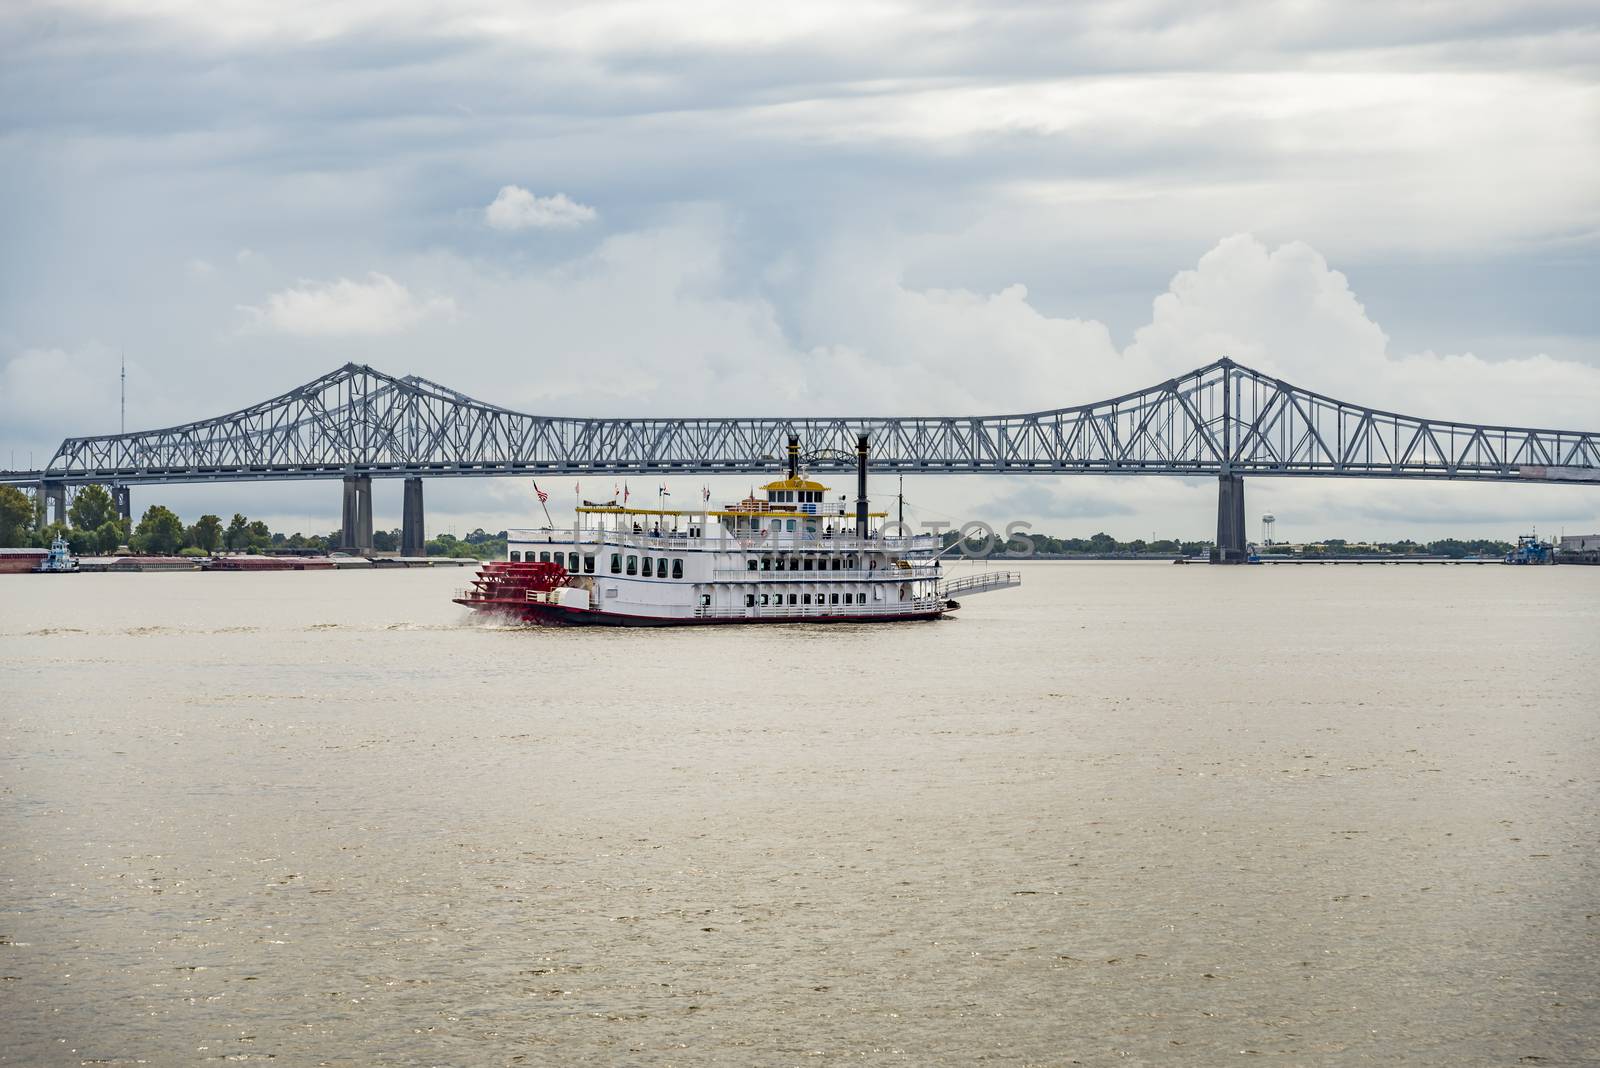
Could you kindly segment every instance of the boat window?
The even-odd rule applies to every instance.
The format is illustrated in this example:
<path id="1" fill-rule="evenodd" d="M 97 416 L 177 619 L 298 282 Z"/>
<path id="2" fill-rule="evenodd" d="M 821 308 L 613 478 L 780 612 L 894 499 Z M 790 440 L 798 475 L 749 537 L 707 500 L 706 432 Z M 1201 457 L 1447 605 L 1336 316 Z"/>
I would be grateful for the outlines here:
<path id="1" fill-rule="evenodd" d="M 802 604 L 808 605 L 812 603 L 812 598 L 811 594 L 807 593 L 802 596 Z"/>
<path id="2" fill-rule="evenodd" d="M 540 555 L 540 562 L 548 563 L 550 559 L 550 554 L 547 552 L 541 552 Z"/>
<path id="3" fill-rule="evenodd" d="M 509 560 L 512 562 L 520 562 L 522 558 L 522 555 L 520 551 L 512 550 L 509 555 Z"/>
<path id="4" fill-rule="evenodd" d="M 569 571 L 573 573 L 577 572 L 579 568 L 579 558 L 578 553 L 568 553 L 568 561 L 567 566 Z"/>
<path id="5" fill-rule="evenodd" d="M 630 575 L 634 575 L 638 573 L 638 557 L 630 554 L 626 558 L 626 574 Z"/>
<path id="6" fill-rule="evenodd" d="M 755 594 L 747 594 L 745 598 L 745 603 L 747 607 L 755 607 Z"/>
<path id="7" fill-rule="evenodd" d="M 844 603 L 848 605 L 853 603 L 853 594 L 847 592 L 844 596 Z"/>
<path id="8" fill-rule="evenodd" d="M 683 578 L 683 562 L 682 558 L 674 558 L 672 562 L 672 572 L 671 577 L 677 579 Z"/>
<path id="9" fill-rule="evenodd" d="M 792 532 L 796 530 L 796 520 L 790 519 L 786 521 L 786 530 Z"/>
<path id="10" fill-rule="evenodd" d="M 711 598 L 709 594 L 702 594 L 699 599 L 699 604 L 702 606 L 709 606 L 711 603 Z"/>
<path id="11" fill-rule="evenodd" d="M 772 561 L 770 557 L 762 557 L 760 564 L 760 570 L 765 571 L 770 571 L 772 567 Z"/>
<path id="12" fill-rule="evenodd" d="M 752 558 L 747 561 L 747 570 L 752 571 L 756 571 L 758 567 L 758 561 L 754 558 Z"/>
<path id="13" fill-rule="evenodd" d="M 841 566 L 841 560 L 837 557 L 832 557 L 830 564 L 830 570 L 840 570 Z"/>
<path id="14" fill-rule="evenodd" d="M 854 556 L 846 557 L 846 565 L 849 570 L 855 570 L 857 566 L 857 562 Z"/>
<path id="15" fill-rule="evenodd" d="M 839 595 L 836 593 L 830 595 L 830 603 L 835 605 L 839 604 Z"/>
<path id="16" fill-rule="evenodd" d="M 652 558 L 645 556 L 642 562 L 642 577 L 654 577 Z"/>
<path id="17" fill-rule="evenodd" d="M 585 573 L 592 574 L 595 572 L 595 555 L 585 555 L 583 558 L 583 569 Z"/>
<path id="18" fill-rule="evenodd" d="M 765 593 L 760 595 L 760 603 L 765 606 L 770 604 L 770 595 Z"/>
<path id="19" fill-rule="evenodd" d="M 808 571 L 813 570 L 813 559 L 807 556 L 803 561 L 803 570 Z"/>
<path id="20" fill-rule="evenodd" d="M 779 556 L 776 560 L 775 570 L 780 571 L 786 570 L 786 562 L 784 556 Z"/>

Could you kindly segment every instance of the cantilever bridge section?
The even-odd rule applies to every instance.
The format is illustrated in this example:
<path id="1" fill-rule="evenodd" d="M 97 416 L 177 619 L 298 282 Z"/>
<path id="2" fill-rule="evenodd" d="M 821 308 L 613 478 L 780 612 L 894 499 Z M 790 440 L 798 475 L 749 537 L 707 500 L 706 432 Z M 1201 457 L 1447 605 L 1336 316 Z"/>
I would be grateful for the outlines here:
<path id="1" fill-rule="evenodd" d="M 44 471 L 0 473 L 0 481 L 35 483 L 60 516 L 67 486 L 96 482 L 125 487 L 183 482 L 344 478 L 345 542 L 357 548 L 371 545 L 371 478 L 406 478 L 405 548 L 421 550 L 422 478 L 562 474 L 728 474 L 776 469 L 789 434 L 799 435 L 817 471 L 850 469 L 857 434 L 870 436 L 874 471 L 928 474 L 1072 474 L 1214 476 L 1219 479 L 1218 557 L 1242 560 L 1245 546 L 1243 479 L 1247 476 L 1341 477 L 1600 484 L 1600 432 L 1473 424 L 1397 414 L 1314 393 L 1224 358 L 1210 364 L 1146 389 L 1094 403 L 1017 415 L 806 418 L 578 418 L 529 415 L 486 403 L 417 376 L 397 377 L 351 363 L 303 386 L 229 415 L 159 430 L 65 439 Z"/>

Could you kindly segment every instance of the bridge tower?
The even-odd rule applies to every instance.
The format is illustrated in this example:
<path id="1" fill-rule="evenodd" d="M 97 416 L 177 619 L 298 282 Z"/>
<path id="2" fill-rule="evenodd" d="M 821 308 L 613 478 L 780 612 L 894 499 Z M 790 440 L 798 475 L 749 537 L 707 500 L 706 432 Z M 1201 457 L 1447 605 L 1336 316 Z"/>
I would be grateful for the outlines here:
<path id="1" fill-rule="evenodd" d="M 1218 362 L 1223 372 L 1221 383 L 1222 427 L 1216 543 L 1210 555 L 1210 562 L 1216 564 L 1244 564 L 1248 556 L 1244 485 L 1244 476 L 1233 471 L 1234 447 L 1233 420 L 1234 364 L 1230 359 L 1224 358 Z"/>
<path id="2" fill-rule="evenodd" d="M 421 557 L 426 555 L 424 527 L 423 484 L 421 477 L 407 477 L 404 483 L 404 495 L 402 525 L 401 554 L 408 557 Z"/>
<path id="3" fill-rule="evenodd" d="M 1247 561 L 1248 553 L 1245 511 L 1244 476 L 1235 474 L 1222 474 L 1219 478 L 1218 518 L 1216 547 L 1212 551 L 1209 562 L 1224 564 L 1242 564 Z"/>
<path id="4" fill-rule="evenodd" d="M 64 482 L 40 482 L 39 491 L 43 504 L 42 520 L 45 525 L 53 523 L 67 524 L 67 488 Z"/>
<path id="5" fill-rule="evenodd" d="M 373 531 L 371 478 L 368 474 L 344 477 L 343 511 L 340 549 L 362 555 L 371 555 L 373 551 Z"/>

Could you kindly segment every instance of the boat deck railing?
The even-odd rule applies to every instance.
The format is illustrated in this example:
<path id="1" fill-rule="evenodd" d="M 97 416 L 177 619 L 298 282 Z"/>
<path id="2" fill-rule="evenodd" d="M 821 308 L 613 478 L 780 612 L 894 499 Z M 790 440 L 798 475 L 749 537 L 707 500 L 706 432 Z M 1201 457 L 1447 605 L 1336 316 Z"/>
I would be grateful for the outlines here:
<path id="1" fill-rule="evenodd" d="M 786 533 L 763 536 L 740 536 L 729 533 L 712 532 L 693 536 L 677 532 L 634 531 L 595 527 L 515 529 L 507 531 L 510 543 L 590 546 L 595 548 L 626 547 L 674 550 L 771 552 L 811 552 L 870 551 L 900 553 L 920 553 L 938 551 L 941 540 L 934 534 L 857 538 L 854 534 L 807 537 Z"/>
<path id="2" fill-rule="evenodd" d="M 842 605 L 815 605 L 717 606 L 695 606 L 694 617 L 738 620 L 823 618 L 843 615 L 854 616 L 870 616 L 930 613 L 944 608 L 945 600 L 941 597 L 924 597 L 901 601 L 871 602 L 864 604 Z"/>
<path id="3" fill-rule="evenodd" d="M 890 582 L 917 579 L 937 578 L 943 573 L 939 567 L 930 565 L 901 568 L 843 569 L 787 570 L 715 569 L 712 574 L 717 581 L 738 582 L 872 581 Z"/>
<path id="4" fill-rule="evenodd" d="M 941 596 L 948 597 L 959 595 L 968 596 L 990 591 L 1021 586 L 1021 573 L 1014 571 L 990 571 L 960 577 L 941 584 L 940 589 Z"/>

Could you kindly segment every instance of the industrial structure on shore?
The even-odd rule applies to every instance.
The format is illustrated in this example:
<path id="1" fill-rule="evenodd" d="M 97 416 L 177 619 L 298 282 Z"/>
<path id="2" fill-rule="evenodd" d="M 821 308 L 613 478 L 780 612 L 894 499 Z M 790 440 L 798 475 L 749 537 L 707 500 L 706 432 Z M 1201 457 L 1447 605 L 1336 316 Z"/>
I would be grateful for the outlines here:
<path id="1" fill-rule="evenodd" d="M 1004 416 L 752 418 L 577 418 L 528 415 L 486 403 L 416 376 L 398 378 L 352 363 L 296 389 L 228 415 L 165 429 L 66 439 L 43 470 L 0 472 L 0 482 L 26 486 L 44 498 L 47 522 L 64 520 L 68 488 L 95 482 L 111 486 L 120 514 L 131 516 L 130 487 L 192 482 L 343 479 L 343 547 L 369 553 L 373 544 L 372 479 L 404 479 L 402 553 L 423 552 L 423 478 L 563 474 L 737 474 L 781 469 L 786 438 L 798 434 L 812 472 L 847 471 L 859 436 L 870 439 L 875 473 L 1211 476 L 1219 482 L 1215 563 L 1241 563 L 1247 558 L 1245 477 L 1342 477 L 1600 485 L 1600 432 L 1485 425 L 1399 415 L 1311 392 L 1223 358 L 1179 377 L 1124 396 L 1079 406 Z"/>

